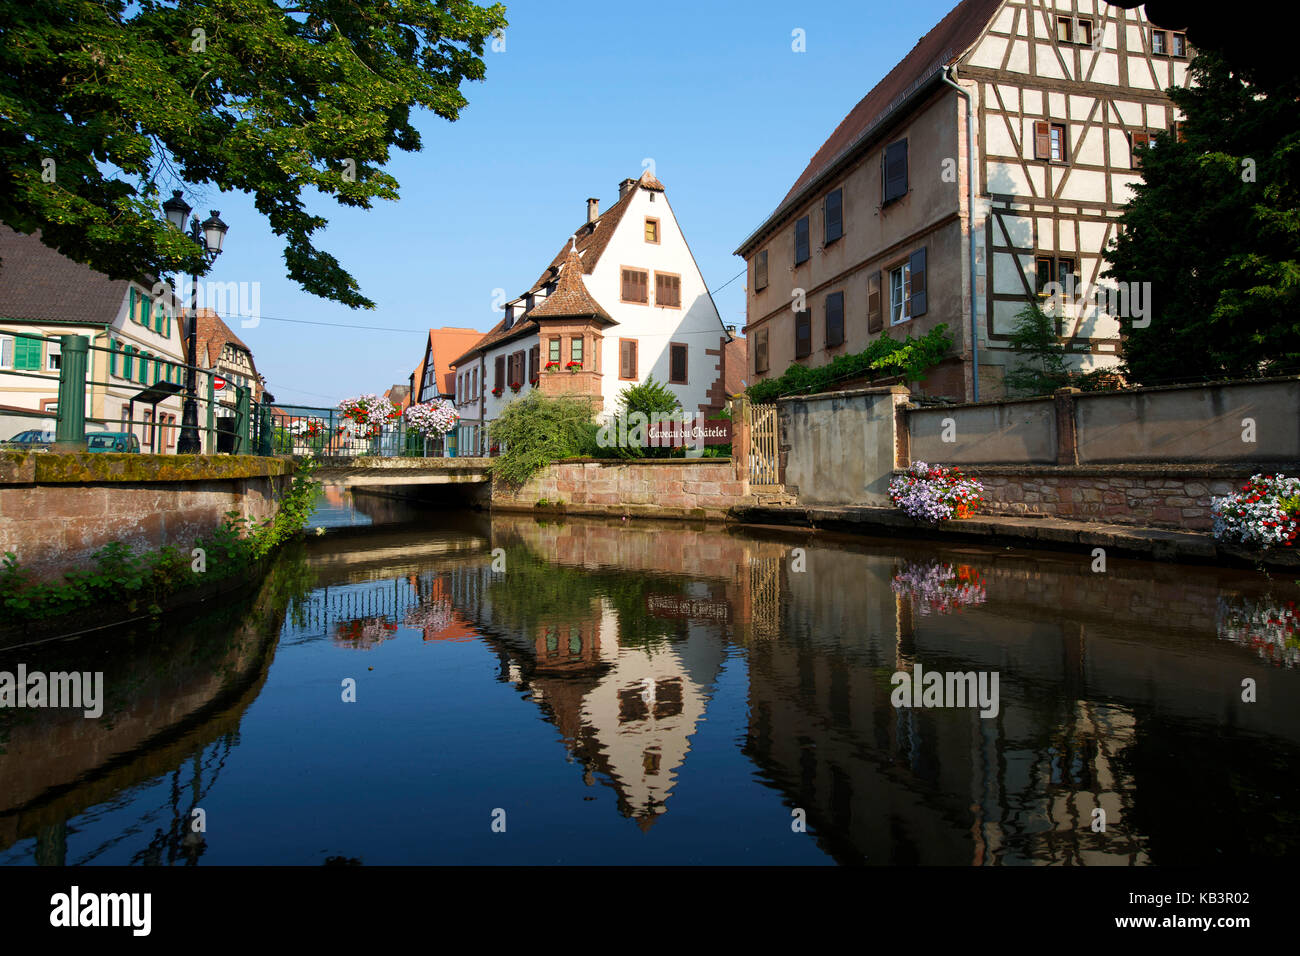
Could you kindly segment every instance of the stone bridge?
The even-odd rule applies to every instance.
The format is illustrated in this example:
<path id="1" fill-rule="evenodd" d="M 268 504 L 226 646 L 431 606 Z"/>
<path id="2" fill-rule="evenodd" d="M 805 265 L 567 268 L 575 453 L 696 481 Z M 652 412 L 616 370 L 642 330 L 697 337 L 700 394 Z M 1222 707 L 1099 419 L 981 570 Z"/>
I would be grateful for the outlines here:
<path id="1" fill-rule="evenodd" d="M 477 483 L 490 484 L 492 458 L 416 458 L 359 456 L 355 457 L 322 457 L 313 477 L 324 483 L 351 487 Z"/>

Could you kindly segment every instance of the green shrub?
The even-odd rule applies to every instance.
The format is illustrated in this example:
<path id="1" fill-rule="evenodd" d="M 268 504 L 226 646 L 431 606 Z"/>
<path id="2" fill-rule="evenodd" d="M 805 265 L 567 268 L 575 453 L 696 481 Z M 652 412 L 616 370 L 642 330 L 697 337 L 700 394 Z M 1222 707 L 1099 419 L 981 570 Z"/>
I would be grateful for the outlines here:
<path id="1" fill-rule="evenodd" d="M 781 376 L 758 382 L 746 389 L 748 396 L 754 403 L 767 403 L 785 395 L 808 394 L 833 390 L 847 380 L 865 377 L 869 380 L 898 376 L 909 382 L 919 380 L 945 356 L 953 343 L 946 324 L 940 324 L 918 339 L 909 335 L 901 341 L 891 338 L 887 330 L 864 351 L 856 354 L 839 356 L 827 365 L 814 367 L 792 364 Z"/>
<path id="2" fill-rule="evenodd" d="M 488 432 L 492 442 L 505 448 L 493 464 L 493 474 L 508 484 L 518 486 L 551 462 L 579 455 L 586 446 L 589 427 L 592 419 L 591 406 L 587 400 L 571 396 L 548 396 L 535 390 L 524 397 L 507 404 L 501 415 L 489 425 Z"/>

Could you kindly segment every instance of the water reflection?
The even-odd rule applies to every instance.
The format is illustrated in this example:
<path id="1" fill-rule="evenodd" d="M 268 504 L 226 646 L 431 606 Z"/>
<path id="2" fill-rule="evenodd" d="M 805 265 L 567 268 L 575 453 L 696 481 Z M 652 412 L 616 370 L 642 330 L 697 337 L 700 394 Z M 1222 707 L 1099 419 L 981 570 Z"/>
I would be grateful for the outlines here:
<path id="1" fill-rule="evenodd" d="M 372 862 L 817 862 L 886 864 L 1164 864 L 1295 857 L 1300 847 L 1292 768 L 1300 752 L 1295 586 L 1250 573 L 1119 561 L 1097 575 L 1088 557 L 642 523 L 421 514 L 418 525 L 347 527 L 307 541 L 301 562 L 313 582 L 235 619 L 212 615 L 203 636 L 142 646 L 145 663 L 127 664 L 114 684 L 132 717 L 70 764 L 61 763 L 69 728 L 43 712 L 9 729 L 22 761 L 1 758 L 0 860 L 154 862 L 304 862 L 351 858 Z M 970 708 L 895 708 L 890 677 L 918 671 L 998 673 L 1001 698 L 993 719 Z M 196 804 L 237 795 L 248 816 L 214 848 L 186 838 L 179 821 Z M 526 821 L 509 841 L 492 841 L 482 814 L 507 801 Z M 295 814 L 308 792 L 320 803 L 292 837 L 264 822 Z M 142 670 L 168 672 L 178 689 L 124 690 Z M 338 678 L 359 674 L 361 706 L 338 705 Z M 383 820 L 428 820 L 418 834 L 393 831 Z M 1242 701 L 1242 679 L 1254 680 L 1257 704 Z M 808 833 L 791 832 L 793 810 L 806 814 Z"/>

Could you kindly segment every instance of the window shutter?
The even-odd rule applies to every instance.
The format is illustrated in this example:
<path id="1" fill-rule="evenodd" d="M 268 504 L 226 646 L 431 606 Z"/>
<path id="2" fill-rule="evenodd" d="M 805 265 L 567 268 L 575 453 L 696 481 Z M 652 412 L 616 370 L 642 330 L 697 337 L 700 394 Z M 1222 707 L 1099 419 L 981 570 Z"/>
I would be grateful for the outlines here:
<path id="1" fill-rule="evenodd" d="M 907 140 L 903 139 L 887 146 L 884 154 L 883 169 L 882 204 L 904 196 L 908 190 L 908 157 Z"/>
<path id="2" fill-rule="evenodd" d="M 1036 159 L 1050 159 L 1051 155 L 1050 130 L 1050 124 L 1045 121 L 1034 121 L 1034 155 Z"/>
<path id="3" fill-rule="evenodd" d="M 795 358 L 807 357 L 811 352 L 811 313 L 806 310 L 796 313 L 795 322 Z"/>
<path id="4" fill-rule="evenodd" d="M 529 360 L 528 375 L 530 381 L 535 380 L 538 376 L 540 345 L 529 348 L 528 356 Z"/>
<path id="5" fill-rule="evenodd" d="M 926 247 L 923 247 L 910 255 L 910 316 L 914 318 L 924 314 L 927 310 Z"/>
<path id="6" fill-rule="evenodd" d="M 795 265 L 800 264 L 810 258 L 809 239 L 809 220 L 806 216 L 796 221 L 795 234 Z"/>
<path id="7" fill-rule="evenodd" d="M 670 346 L 671 355 L 670 379 L 673 384 L 685 384 L 687 380 L 687 346 L 674 344 Z"/>
<path id="8" fill-rule="evenodd" d="M 768 371 L 768 331 L 765 329 L 757 332 L 755 336 L 755 374 Z"/>
<path id="9" fill-rule="evenodd" d="M 667 305 L 665 289 L 667 284 L 667 276 L 656 272 L 655 275 L 655 304 L 659 306 Z"/>
<path id="10" fill-rule="evenodd" d="M 109 360 L 110 366 L 110 376 L 117 376 L 119 367 L 120 342 L 114 341 L 111 344 L 110 358 Z"/>
<path id="11" fill-rule="evenodd" d="M 827 347 L 838 346 L 844 342 L 844 292 L 837 292 L 827 295 L 825 302 L 825 338 Z"/>
<path id="12" fill-rule="evenodd" d="M 494 370 L 495 376 L 494 381 L 494 389 L 503 388 L 505 383 L 505 356 L 499 355 L 495 357 Z"/>
<path id="13" fill-rule="evenodd" d="M 637 343 L 633 340 L 621 340 L 620 345 L 620 377 L 626 379 L 637 379 Z"/>
<path id="14" fill-rule="evenodd" d="M 868 277 L 868 333 L 879 333 L 883 327 L 883 319 L 881 293 L 881 272 L 876 272 Z"/>
<path id="15" fill-rule="evenodd" d="M 825 243 L 830 243 L 841 237 L 843 233 L 842 222 L 842 188 L 833 191 L 827 195 L 825 207 Z"/>
<path id="16" fill-rule="evenodd" d="M 14 358 L 14 370 L 21 371 L 38 371 L 40 367 L 42 348 L 41 340 L 23 337 L 15 337 Z"/>
<path id="17" fill-rule="evenodd" d="M 766 288 L 768 284 L 768 251 L 764 250 L 757 255 L 755 262 L 755 269 L 754 288 L 756 292 Z"/>

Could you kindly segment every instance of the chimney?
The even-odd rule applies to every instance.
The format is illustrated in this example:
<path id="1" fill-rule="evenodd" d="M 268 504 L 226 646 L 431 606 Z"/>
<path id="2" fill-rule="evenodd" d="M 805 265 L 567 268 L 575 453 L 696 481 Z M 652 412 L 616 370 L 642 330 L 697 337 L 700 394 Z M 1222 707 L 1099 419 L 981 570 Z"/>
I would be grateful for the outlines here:
<path id="1" fill-rule="evenodd" d="M 619 183 L 619 198 L 622 199 L 627 192 L 637 184 L 637 180 L 632 178 L 628 178 Z"/>
<path id="2" fill-rule="evenodd" d="M 599 216 L 599 200 L 596 198 L 587 198 L 587 222 L 592 224 Z"/>

